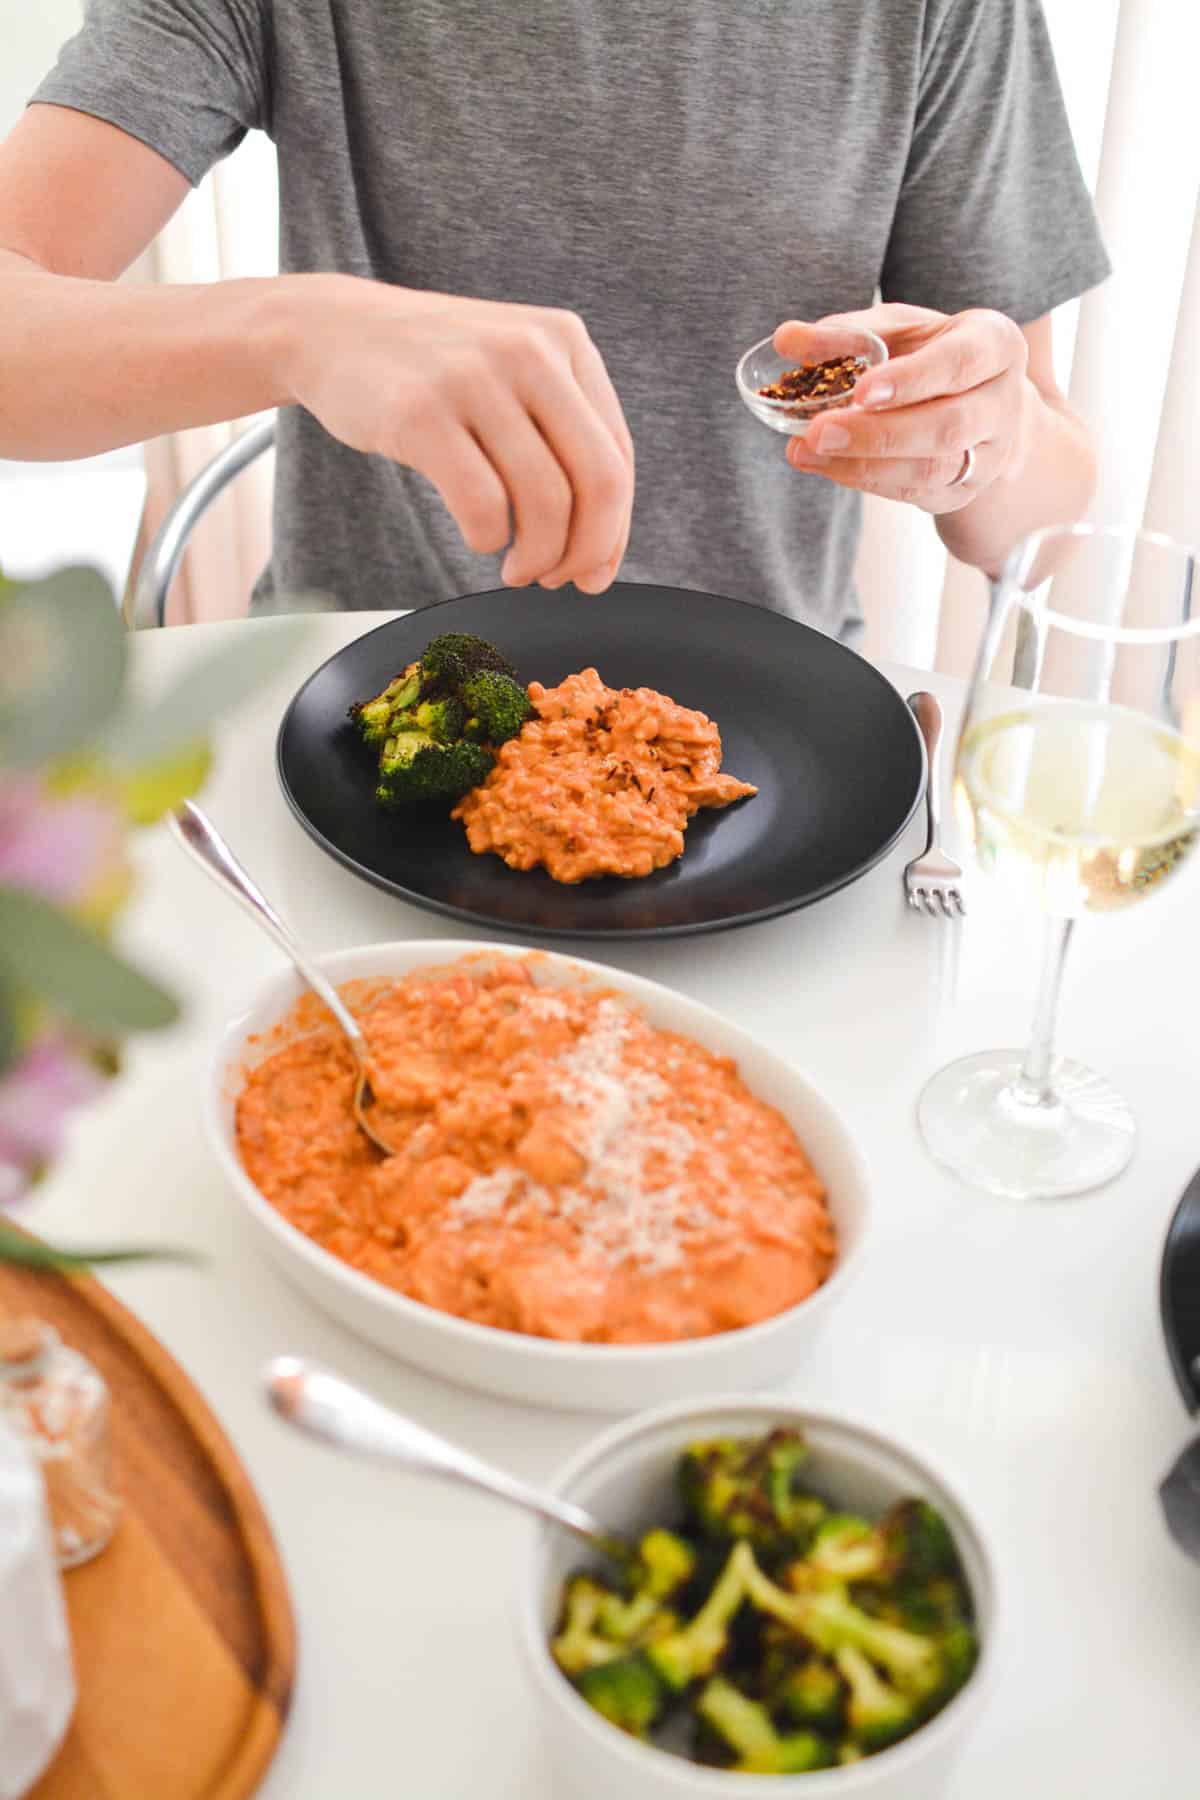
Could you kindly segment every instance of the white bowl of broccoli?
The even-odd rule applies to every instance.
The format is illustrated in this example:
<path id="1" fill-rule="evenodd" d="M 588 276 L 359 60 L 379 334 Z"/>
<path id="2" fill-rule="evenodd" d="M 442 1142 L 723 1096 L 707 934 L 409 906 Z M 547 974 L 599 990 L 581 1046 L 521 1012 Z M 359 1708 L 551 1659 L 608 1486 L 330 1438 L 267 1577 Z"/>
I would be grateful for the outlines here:
<path id="1" fill-rule="evenodd" d="M 562 1800 L 730 1800 L 767 1791 L 819 1800 L 936 1800 L 983 1697 L 994 1664 L 998 1619 L 995 1566 L 981 1527 L 945 1474 L 872 1425 L 787 1402 L 731 1397 L 656 1409 L 608 1431 L 572 1460 L 554 1487 L 642 1546 L 641 1569 L 630 1575 L 587 1555 L 561 1530 L 533 1528 L 517 1595 L 519 1637 Z"/>
<path id="2" fill-rule="evenodd" d="M 836 1305 L 861 1260 L 868 1226 L 869 1179 L 862 1151 L 844 1119 L 802 1073 L 712 1010 L 654 982 L 560 953 L 537 952 L 537 984 L 596 984 L 629 1000 L 653 1026 L 687 1035 L 720 1057 L 732 1057 L 751 1092 L 784 1114 L 823 1183 L 839 1246 L 833 1270 L 808 1297 L 760 1323 L 686 1340 L 639 1344 L 563 1341 L 480 1324 L 414 1300 L 344 1262 L 291 1224 L 253 1184 L 237 1152 L 236 1105 L 246 1070 L 264 1055 L 264 1040 L 287 1017 L 304 990 L 294 972 L 280 973 L 262 987 L 249 1009 L 225 1028 L 210 1073 L 206 1111 L 209 1136 L 223 1170 L 261 1246 L 285 1276 L 325 1311 L 365 1339 L 413 1366 L 472 1388 L 530 1404 L 567 1410 L 631 1413 L 652 1396 L 662 1402 L 725 1389 L 754 1389 L 780 1382 L 792 1374 L 829 1308 Z M 509 946 L 454 939 L 370 945 L 325 956 L 319 963 L 336 985 L 361 978 L 397 977 L 471 956 L 529 956 Z"/>

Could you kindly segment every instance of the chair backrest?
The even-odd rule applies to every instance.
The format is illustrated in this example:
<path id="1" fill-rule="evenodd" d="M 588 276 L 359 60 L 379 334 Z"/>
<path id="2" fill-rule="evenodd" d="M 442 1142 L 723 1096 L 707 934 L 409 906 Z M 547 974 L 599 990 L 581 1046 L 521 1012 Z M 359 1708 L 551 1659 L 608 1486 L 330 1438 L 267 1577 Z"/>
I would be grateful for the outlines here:
<path id="1" fill-rule="evenodd" d="M 220 494 L 241 471 L 272 447 L 275 439 L 275 423 L 273 417 L 252 426 L 205 466 L 175 501 L 148 548 L 126 606 L 126 623 L 133 629 L 160 627 L 165 623 L 168 596 L 187 543 L 198 522 Z"/>

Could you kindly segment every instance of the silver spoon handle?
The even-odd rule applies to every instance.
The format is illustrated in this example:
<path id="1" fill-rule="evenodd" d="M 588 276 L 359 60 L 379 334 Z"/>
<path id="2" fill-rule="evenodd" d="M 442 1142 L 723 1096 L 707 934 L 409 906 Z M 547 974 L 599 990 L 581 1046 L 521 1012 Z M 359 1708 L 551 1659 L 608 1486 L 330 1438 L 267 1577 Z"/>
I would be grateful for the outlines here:
<path id="1" fill-rule="evenodd" d="M 286 955 L 309 986 L 334 1015 L 360 1062 L 365 1055 L 365 1040 L 361 1029 L 330 981 L 295 938 L 216 829 L 205 813 L 188 800 L 175 812 L 168 816 L 168 825 L 177 841 L 220 886 L 248 912 Z"/>
<path id="2" fill-rule="evenodd" d="M 605 1526 L 580 1507 L 535 1490 L 386 1407 L 335 1374 L 292 1356 L 275 1358 L 264 1371 L 268 1395 L 276 1411 L 290 1423 L 326 1443 L 363 1455 L 395 1461 L 412 1472 L 433 1474 L 485 1492 L 530 1511 L 596 1544 L 606 1540 Z"/>
<path id="3" fill-rule="evenodd" d="M 908 703 L 915 716 L 925 744 L 927 759 L 927 775 L 926 798 L 928 829 L 927 851 L 937 846 L 940 840 L 940 748 L 943 725 L 943 716 L 940 704 L 934 695 L 926 691 L 919 691 L 910 696 Z"/>

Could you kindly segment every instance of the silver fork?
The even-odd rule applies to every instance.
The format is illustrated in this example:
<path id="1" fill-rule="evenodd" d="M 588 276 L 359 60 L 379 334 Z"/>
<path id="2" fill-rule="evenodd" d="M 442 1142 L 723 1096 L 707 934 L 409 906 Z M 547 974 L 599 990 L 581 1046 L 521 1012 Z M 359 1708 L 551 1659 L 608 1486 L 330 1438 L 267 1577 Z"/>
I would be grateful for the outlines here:
<path id="1" fill-rule="evenodd" d="M 964 917 L 966 910 L 960 885 L 963 875 L 962 867 L 942 851 L 939 844 L 940 743 L 943 726 L 942 709 L 932 693 L 921 691 L 909 696 L 908 703 L 915 716 L 926 746 L 927 760 L 926 796 L 928 827 L 927 845 L 923 854 L 910 862 L 904 870 L 904 882 L 909 904 L 914 910 L 936 917 Z"/>

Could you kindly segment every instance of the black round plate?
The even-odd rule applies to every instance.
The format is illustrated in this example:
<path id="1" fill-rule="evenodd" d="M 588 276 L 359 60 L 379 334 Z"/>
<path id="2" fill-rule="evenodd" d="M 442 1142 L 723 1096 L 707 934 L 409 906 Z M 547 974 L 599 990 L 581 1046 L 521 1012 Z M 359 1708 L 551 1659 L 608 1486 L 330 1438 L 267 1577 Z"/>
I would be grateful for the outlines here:
<path id="1" fill-rule="evenodd" d="M 1200 1413 L 1200 1170 L 1185 1189 L 1169 1228 L 1163 1250 L 1160 1279 L 1160 1309 L 1168 1353 L 1185 1404 L 1191 1414 Z"/>
<path id="2" fill-rule="evenodd" d="M 295 697 L 280 728 L 277 757 L 283 792 L 302 825 L 323 848 L 360 876 L 417 904 L 475 923 L 562 937 L 659 936 L 710 931 L 766 918 L 807 904 L 855 880 L 886 854 L 910 819 L 920 795 L 925 760 L 915 723 L 901 697 L 870 664 L 829 637 L 753 605 L 699 592 L 620 582 L 598 599 L 528 588 L 460 597 L 396 618 L 344 648 L 317 671 Z M 759 786 L 758 796 L 692 820 L 681 860 L 643 880 L 605 878 L 570 886 L 554 883 L 543 871 L 513 872 L 495 856 L 470 853 L 461 825 L 444 816 L 388 815 L 374 805 L 372 758 L 346 721 L 350 703 L 374 694 L 438 632 L 474 631 L 500 647 L 525 679 L 555 685 L 572 672 L 594 665 L 609 686 L 650 686 L 716 719 L 723 738 L 723 769 Z"/>

